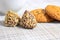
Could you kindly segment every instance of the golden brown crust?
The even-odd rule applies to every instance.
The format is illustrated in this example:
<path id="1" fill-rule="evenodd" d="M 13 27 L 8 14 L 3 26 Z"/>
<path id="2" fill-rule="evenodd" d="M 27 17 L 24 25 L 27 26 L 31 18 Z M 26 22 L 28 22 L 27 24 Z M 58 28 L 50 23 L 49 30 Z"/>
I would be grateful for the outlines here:
<path id="1" fill-rule="evenodd" d="M 50 22 L 54 19 L 52 19 L 46 14 L 44 9 L 34 9 L 36 10 L 32 10 L 31 13 L 34 14 L 35 18 L 36 18 L 37 22 Z"/>
<path id="2" fill-rule="evenodd" d="M 48 5 L 45 9 L 47 14 L 52 18 L 57 20 L 60 21 L 60 7 L 52 5 Z"/>

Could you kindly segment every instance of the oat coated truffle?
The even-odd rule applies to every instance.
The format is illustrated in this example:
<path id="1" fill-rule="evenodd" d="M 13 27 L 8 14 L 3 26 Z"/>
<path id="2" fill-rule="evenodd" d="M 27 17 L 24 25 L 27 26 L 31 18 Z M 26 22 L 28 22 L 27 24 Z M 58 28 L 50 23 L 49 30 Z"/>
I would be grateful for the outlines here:
<path id="1" fill-rule="evenodd" d="M 17 14 L 16 12 L 9 10 L 11 11 L 8 11 L 5 17 L 5 22 L 4 20 L 5 26 L 12 27 L 16 26 L 18 23 L 20 19 L 20 18 Z"/>
<path id="2" fill-rule="evenodd" d="M 34 15 L 30 13 L 30 12 L 26 10 L 23 15 L 21 20 L 20 23 L 21 26 L 28 29 L 32 29 L 32 28 L 36 27 L 37 23 L 37 22 Z"/>

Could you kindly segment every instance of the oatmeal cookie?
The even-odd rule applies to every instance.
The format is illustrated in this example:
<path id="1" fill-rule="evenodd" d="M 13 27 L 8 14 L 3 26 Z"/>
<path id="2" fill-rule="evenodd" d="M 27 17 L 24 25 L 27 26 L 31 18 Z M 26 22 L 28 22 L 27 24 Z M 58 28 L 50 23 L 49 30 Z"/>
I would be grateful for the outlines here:
<path id="1" fill-rule="evenodd" d="M 10 26 L 8 27 L 12 26 L 12 27 L 17 25 L 20 19 L 20 17 L 14 12 L 10 10 L 11 11 L 8 11 L 5 17 L 5 26 Z"/>
<path id="2" fill-rule="evenodd" d="M 26 10 L 24 13 L 20 22 L 20 25 L 24 27 L 24 28 L 31 29 L 35 27 L 36 27 L 37 23 L 37 22 L 33 14 L 32 14 L 28 11 Z"/>
<path id="3" fill-rule="evenodd" d="M 60 7 L 58 6 L 52 5 L 48 5 L 45 9 L 47 14 L 52 18 L 57 20 L 60 21 Z"/>
<path id="4" fill-rule="evenodd" d="M 53 19 L 50 18 L 46 13 L 44 9 L 34 9 L 36 10 L 32 10 L 31 12 L 35 17 L 38 23 L 39 22 L 40 24 L 40 22 L 44 22 L 42 23 L 47 22 L 51 22 Z"/>

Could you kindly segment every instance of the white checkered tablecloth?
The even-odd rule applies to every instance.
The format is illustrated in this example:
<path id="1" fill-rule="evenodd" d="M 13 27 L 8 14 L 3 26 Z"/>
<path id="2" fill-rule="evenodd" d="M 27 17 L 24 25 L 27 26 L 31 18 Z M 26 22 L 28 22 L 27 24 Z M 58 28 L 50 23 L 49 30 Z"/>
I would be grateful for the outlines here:
<path id="1" fill-rule="evenodd" d="M 4 21 L 4 17 L 3 14 L 0 13 L 0 40 L 60 40 L 60 23 L 38 23 L 36 27 L 33 29 L 26 29 L 19 27 L 5 27 L 3 21 Z M 23 13 L 23 11 L 27 9 L 27 10 L 31 10 L 37 8 L 41 8 L 39 7 L 44 8 L 46 5 L 51 4 L 60 5 L 59 2 L 60 4 L 60 0 L 38 0 L 40 1 L 36 0 L 28 0 L 23 8 L 19 11 L 18 10 L 18 14 L 21 16 Z"/>

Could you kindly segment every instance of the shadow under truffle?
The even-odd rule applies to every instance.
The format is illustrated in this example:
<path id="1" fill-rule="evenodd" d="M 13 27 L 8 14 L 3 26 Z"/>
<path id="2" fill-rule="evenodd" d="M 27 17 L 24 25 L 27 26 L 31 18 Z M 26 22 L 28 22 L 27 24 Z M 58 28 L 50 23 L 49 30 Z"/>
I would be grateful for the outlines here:
<path id="1" fill-rule="evenodd" d="M 4 16 L 5 14 L 1 12 L 0 11 L 0 16 Z"/>
<path id="2" fill-rule="evenodd" d="M 0 21 L 0 26 L 5 26 L 4 23 L 4 21 Z"/>

